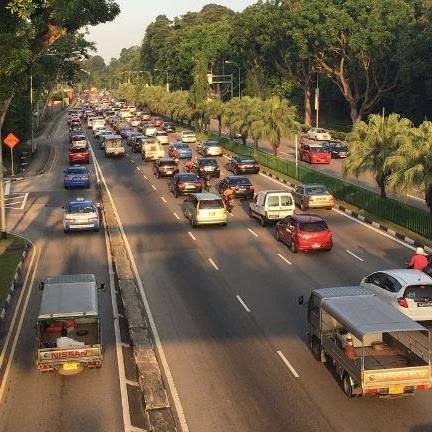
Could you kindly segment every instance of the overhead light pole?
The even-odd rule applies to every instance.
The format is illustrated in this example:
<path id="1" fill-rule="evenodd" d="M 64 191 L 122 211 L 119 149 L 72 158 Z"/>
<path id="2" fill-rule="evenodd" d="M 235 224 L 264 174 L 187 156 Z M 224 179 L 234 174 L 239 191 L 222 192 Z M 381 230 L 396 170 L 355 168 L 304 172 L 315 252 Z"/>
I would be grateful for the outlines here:
<path id="1" fill-rule="evenodd" d="M 227 64 L 234 64 L 238 69 L 238 98 L 241 99 L 241 71 L 239 66 L 236 62 L 225 60 L 224 63 Z"/>

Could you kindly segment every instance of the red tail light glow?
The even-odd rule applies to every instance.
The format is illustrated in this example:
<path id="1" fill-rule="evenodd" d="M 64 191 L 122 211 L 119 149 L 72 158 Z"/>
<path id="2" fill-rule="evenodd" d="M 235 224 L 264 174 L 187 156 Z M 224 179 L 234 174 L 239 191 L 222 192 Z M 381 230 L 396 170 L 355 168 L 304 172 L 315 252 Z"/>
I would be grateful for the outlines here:
<path id="1" fill-rule="evenodd" d="M 201 188 L 202 186 L 203 185 L 199 182 L 197 182 L 196 184 L 195 182 L 195 187 L 197 187 Z"/>
<path id="2" fill-rule="evenodd" d="M 178 188 L 184 189 L 185 188 L 185 184 L 182 183 L 178 183 L 177 187 L 178 185 Z"/>
<path id="3" fill-rule="evenodd" d="M 254 186 L 251 185 L 249 188 L 250 191 L 254 191 Z"/>
<path id="4" fill-rule="evenodd" d="M 400 306 L 404 308 L 408 308 L 408 304 L 406 298 L 402 297 L 398 298 L 397 300 Z"/>
<path id="5" fill-rule="evenodd" d="M 259 164 L 257 163 L 255 163 L 254 166 L 254 168 L 259 168 Z"/>

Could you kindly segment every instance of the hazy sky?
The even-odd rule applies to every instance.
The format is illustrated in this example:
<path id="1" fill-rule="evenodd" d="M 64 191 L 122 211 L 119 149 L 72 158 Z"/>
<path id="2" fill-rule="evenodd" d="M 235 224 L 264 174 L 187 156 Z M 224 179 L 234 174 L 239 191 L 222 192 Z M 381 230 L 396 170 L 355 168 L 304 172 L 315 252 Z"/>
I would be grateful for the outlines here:
<path id="1" fill-rule="evenodd" d="M 128 48 L 134 45 L 140 45 L 148 25 L 159 15 L 165 15 L 170 19 L 187 12 L 197 12 L 201 10 L 204 5 L 213 3 L 225 6 L 235 11 L 241 11 L 246 7 L 257 2 L 254 0 L 210 0 L 206 1 L 202 0 L 171 0 L 158 2 L 157 0 L 116 0 L 121 9 L 121 13 L 114 21 L 89 28 L 90 33 L 87 39 L 96 43 L 97 51 L 94 55 L 99 55 L 103 57 L 108 64 L 112 57 L 118 58 L 122 48 Z"/>

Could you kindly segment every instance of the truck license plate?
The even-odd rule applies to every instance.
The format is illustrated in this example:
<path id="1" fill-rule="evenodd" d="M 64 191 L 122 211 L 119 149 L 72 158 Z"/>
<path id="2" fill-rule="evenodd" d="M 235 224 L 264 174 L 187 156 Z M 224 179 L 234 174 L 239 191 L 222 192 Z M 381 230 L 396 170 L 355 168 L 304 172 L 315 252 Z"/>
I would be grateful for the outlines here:
<path id="1" fill-rule="evenodd" d="M 67 362 L 63 364 L 63 370 L 77 370 L 78 368 L 78 363 L 76 362 Z"/>
<path id="2" fill-rule="evenodd" d="M 404 392 L 404 386 L 400 385 L 392 385 L 394 386 L 389 386 L 389 394 L 394 394 L 392 395 L 399 394 L 403 394 Z"/>

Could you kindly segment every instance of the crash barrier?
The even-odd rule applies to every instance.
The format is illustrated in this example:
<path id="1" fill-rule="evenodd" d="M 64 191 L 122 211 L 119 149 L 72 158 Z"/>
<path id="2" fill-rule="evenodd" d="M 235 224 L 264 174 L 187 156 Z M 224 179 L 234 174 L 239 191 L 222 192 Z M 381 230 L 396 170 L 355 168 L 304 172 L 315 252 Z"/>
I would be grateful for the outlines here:
<path id="1" fill-rule="evenodd" d="M 379 217 L 392 222 L 428 238 L 432 238 L 432 217 L 425 211 L 396 200 L 391 198 L 381 198 L 379 194 L 355 185 L 343 180 L 325 174 L 302 165 L 296 167 L 295 163 L 282 158 L 276 157 L 271 154 L 241 144 L 213 133 L 210 133 L 211 138 L 217 140 L 228 150 L 239 155 L 252 156 L 263 166 L 304 183 L 320 183 L 325 185 L 328 189 L 336 198 L 353 205 Z"/>

